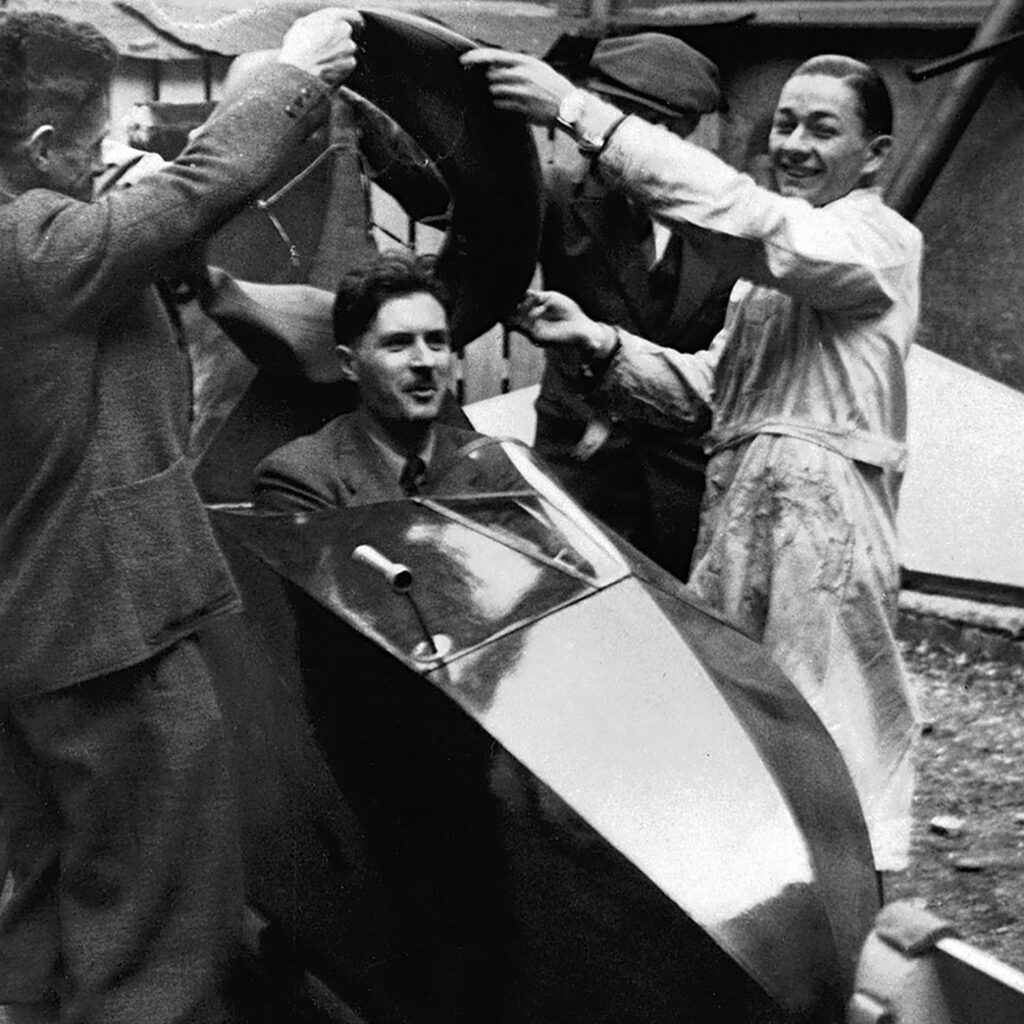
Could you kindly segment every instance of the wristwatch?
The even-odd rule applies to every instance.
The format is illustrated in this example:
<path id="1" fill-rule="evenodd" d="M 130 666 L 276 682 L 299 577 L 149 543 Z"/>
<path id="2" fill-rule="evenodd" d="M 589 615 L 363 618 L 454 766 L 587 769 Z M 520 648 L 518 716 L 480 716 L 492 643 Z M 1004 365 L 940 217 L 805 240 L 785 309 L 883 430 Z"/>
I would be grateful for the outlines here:
<path id="1" fill-rule="evenodd" d="M 579 122 L 588 98 L 587 92 L 582 89 L 575 89 L 564 97 L 559 106 L 555 123 L 573 138 L 582 154 L 592 156 L 600 152 L 605 144 L 605 137 L 601 134 L 588 134 L 580 128 Z"/>

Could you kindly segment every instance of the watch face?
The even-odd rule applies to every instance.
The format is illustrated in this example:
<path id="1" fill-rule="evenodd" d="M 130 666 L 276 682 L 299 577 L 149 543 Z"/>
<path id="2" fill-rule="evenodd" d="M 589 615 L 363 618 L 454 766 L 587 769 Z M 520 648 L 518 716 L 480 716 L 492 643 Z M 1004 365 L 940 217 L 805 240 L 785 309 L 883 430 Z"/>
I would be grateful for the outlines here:
<path id="1" fill-rule="evenodd" d="M 582 90 L 576 89 L 569 93 L 561 102 L 558 113 L 558 120 L 569 125 L 575 125 L 582 113 L 586 99 L 586 95 Z"/>

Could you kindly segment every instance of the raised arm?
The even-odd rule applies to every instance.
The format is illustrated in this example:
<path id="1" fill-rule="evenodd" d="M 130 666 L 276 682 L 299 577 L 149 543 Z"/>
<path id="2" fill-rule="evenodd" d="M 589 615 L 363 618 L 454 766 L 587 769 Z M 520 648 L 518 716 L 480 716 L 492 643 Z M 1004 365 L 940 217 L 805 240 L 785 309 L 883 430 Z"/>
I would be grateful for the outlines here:
<path id="1" fill-rule="evenodd" d="M 720 354 L 723 335 L 719 334 L 708 349 L 694 353 L 685 353 L 666 348 L 610 325 L 600 323 L 589 318 L 571 298 L 553 291 L 530 291 L 521 303 L 513 325 L 540 347 L 573 348 L 579 352 L 592 384 L 592 393 L 618 418 L 671 429 L 694 424 L 702 418 L 712 399 L 714 373 Z"/>
<path id="2" fill-rule="evenodd" d="M 104 315 L 137 287 L 155 280 L 173 265 L 177 252 L 213 232 L 265 186 L 285 156 L 325 118 L 328 92 L 344 80 L 355 67 L 355 45 L 351 32 L 360 15 L 336 9 L 324 9 L 297 20 L 286 35 L 276 62 L 260 71 L 236 97 L 218 107 L 177 159 L 137 182 L 130 189 L 110 191 L 97 201 L 85 203 L 49 192 L 33 192 L 17 229 L 21 236 L 19 278 L 30 299 L 41 309 L 58 309 L 70 321 Z"/>
<path id="3" fill-rule="evenodd" d="M 915 255 L 888 226 L 885 212 L 869 193 L 857 192 L 826 206 L 816 208 L 803 199 L 781 196 L 759 185 L 707 150 L 637 118 L 629 118 L 619 126 L 598 158 L 602 176 L 642 203 L 654 217 L 669 226 L 686 222 L 744 243 L 740 264 L 742 277 L 793 295 L 817 309 L 875 314 L 889 308 L 898 292 L 905 273 L 914 266 Z M 877 205 L 880 216 L 864 217 L 858 206 L 866 202 Z"/>
<path id="4" fill-rule="evenodd" d="M 521 114 L 537 125 L 559 125 L 571 133 L 596 162 L 602 177 L 643 204 L 651 215 L 667 225 L 691 224 L 736 241 L 723 251 L 744 277 L 797 296 L 816 308 L 870 315 L 890 307 L 906 273 L 913 270 L 916 254 L 899 233 L 889 230 L 887 217 L 862 217 L 856 207 L 866 196 L 860 192 L 828 206 L 814 207 L 803 199 L 784 197 L 760 186 L 705 149 L 635 117 L 624 117 L 616 107 L 580 89 L 538 59 L 493 49 L 480 49 L 463 56 L 463 64 L 485 71 L 496 107 Z"/>

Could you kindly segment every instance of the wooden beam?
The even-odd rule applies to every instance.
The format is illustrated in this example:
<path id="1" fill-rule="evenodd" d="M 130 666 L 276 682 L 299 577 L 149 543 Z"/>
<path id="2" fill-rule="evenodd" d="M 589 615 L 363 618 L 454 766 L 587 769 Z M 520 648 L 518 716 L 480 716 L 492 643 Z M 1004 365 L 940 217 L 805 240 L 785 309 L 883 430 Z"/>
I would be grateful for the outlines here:
<path id="1" fill-rule="evenodd" d="M 902 28 L 975 28 L 992 7 L 991 0 L 693 0 L 677 3 L 639 2 L 635 0 L 618 0 L 613 6 L 612 22 L 620 25 L 685 26 L 731 23 L 746 15 L 753 15 L 751 23 L 756 26 L 790 26 L 804 28 L 865 27 Z"/>
<path id="2" fill-rule="evenodd" d="M 951 76 L 891 182 L 886 193 L 887 202 L 909 220 L 914 218 L 1002 68 L 1008 68 L 1019 56 L 1019 51 L 1011 57 L 1008 50 L 999 55 L 971 62 Z M 1024 28 L 1024 0 L 996 0 L 978 28 L 970 49 L 980 49 Z"/>
<path id="3" fill-rule="evenodd" d="M 589 28 L 597 35 L 602 35 L 606 33 L 612 22 L 613 6 L 613 0 L 590 0 L 588 15 Z"/>

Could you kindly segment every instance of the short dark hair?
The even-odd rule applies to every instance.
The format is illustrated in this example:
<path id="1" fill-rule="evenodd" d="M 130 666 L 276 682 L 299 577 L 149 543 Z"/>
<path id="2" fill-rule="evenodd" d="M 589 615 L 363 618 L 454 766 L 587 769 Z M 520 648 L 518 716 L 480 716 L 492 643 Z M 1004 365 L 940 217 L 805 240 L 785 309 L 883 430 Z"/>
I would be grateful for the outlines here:
<path id="1" fill-rule="evenodd" d="M 414 255 L 400 250 L 381 254 L 369 262 L 346 273 L 339 283 L 333 309 L 334 336 L 337 344 L 352 346 L 368 328 L 384 303 L 390 299 L 417 293 L 426 293 L 432 296 L 450 313 L 450 302 L 448 290 L 435 274 L 435 257 L 427 255 Z"/>
<path id="2" fill-rule="evenodd" d="M 0 146 L 21 139 L 41 124 L 48 123 L 64 128 L 82 111 L 108 92 L 117 62 L 117 52 L 112 42 L 90 23 L 70 21 L 56 14 L 38 12 L 0 13 Z"/>
<path id="3" fill-rule="evenodd" d="M 790 77 L 801 75 L 821 75 L 840 79 L 851 88 L 857 98 L 859 113 L 865 134 L 869 138 L 892 134 L 894 123 L 893 107 L 890 92 L 878 70 L 863 62 L 844 55 L 825 54 L 810 58 L 799 66 Z"/>

